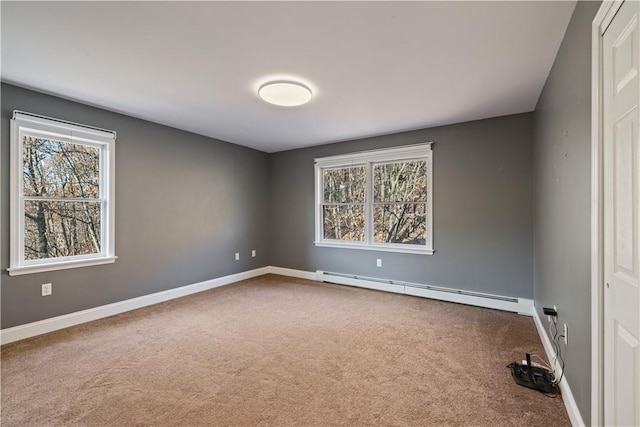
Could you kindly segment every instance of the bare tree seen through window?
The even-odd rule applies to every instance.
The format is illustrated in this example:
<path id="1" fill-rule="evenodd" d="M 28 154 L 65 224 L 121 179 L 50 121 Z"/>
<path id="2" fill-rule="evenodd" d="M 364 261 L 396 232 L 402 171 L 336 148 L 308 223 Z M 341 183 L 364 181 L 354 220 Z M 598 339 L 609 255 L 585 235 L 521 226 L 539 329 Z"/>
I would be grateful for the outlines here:
<path id="1" fill-rule="evenodd" d="M 26 135 L 23 141 L 23 188 L 24 210 L 24 260 L 44 259 L 101 253 L 101 216 L 102 204 L 100 198 L 100 149 L 93 146 L 35 137 Z"/>
<path id="2" fill-rule="evenodd" d="M 373 243 L 390 243 L 424 245 L 426 241 L 427 189 L 427 162 L 423 160 L 407 161 L 373 164 L 373 201 L 372 205 Z M 325 239 L 348 241 L 365 241 L 366 177 L 366 166 L 359 166 L 328 168 L 323 170 L 323 234 Z"/>
<path id="3" fill-rule="evenodd" d="M 365 166 L 336 168 L 323 170 L 323 188 L 324 192 L 323 217 L 324 238 L 349 241 L 364 241 L 365 231 L 365 187 L 366 171 Z"/>
<path id="4" fill-rule="evenodd" d="M 427 173 L 427 162 L 423 160 L 378 164 L 374 165 L 373 171 L 374 185 L 373 217 L 374 231 L 374 243 L 394 243 L 424 245 L 426 241 Z"/>

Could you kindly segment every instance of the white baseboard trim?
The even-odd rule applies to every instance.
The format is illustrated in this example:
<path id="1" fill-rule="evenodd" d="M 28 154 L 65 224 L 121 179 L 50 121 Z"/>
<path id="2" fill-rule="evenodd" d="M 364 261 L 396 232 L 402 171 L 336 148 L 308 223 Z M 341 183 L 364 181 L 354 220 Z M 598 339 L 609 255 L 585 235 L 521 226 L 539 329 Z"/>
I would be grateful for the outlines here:
<path id="1" fill-rule="evenodd" d="M 517 298 L 517 302 L 478 296 L 460 294 L 453 292 L 447 292 L 439 291 L 435 288 L 429 289 L 420 288 L 397 283 L 387 283 L 359 278 L 331 275 L 330 280 L 319 270 L 314 273 L 300 270 L 284 269 L 277 267 L 269 267 L 272 273 L 285 275 L 313 280 L 377 290 L 420 297 L 440 300 L 518 313 L 531 316 L 535 313 L 534 304 L 533 299 Z M 505 297 L 496 296 L 501 298 Z"/>
<path id="2" fill-rule="evenodd" d="M 451 302 L 464 304 L 505 311 L 508 311 L 530 316 L 533 310 L 533 300 L 521 298 L 517 298 L 517 302 L 497 300 L 480 297 L 447 293 L 425 289 L 406 286 L 404 294 L 427 298 L 436 299 Z"/>
<path id="3" fill-rule="evenodd" d="M 280 267 L 271 266 L 267 267 L 269 273 L 274 274 L 311 280 L 316 280 L 316 276 L 315 273 L 306 271 L 286 268 Z"/>
<path id="4" fill-rule="evenodd" d="M 328 280 L 325 279 L 321 271 L 316 271 L 316 280 L 334 284 L 346 285 L 351 286 L 382 291 L 401 294 L 405 294 L 405 288 L 403 285 L 399 285 L 388 283 L 382 283 L 347 277 L 333 276 Z"/>
<path id="5" fill-rule="evenodd" d="M 22 325 L 0 330 L 0 344 L 6 344 L 103 318 L 207 290 L 270 273 L 316 281 L 324 281 L 325 277 L 321 271 L 314 272 L 271 266 L 260 268 L 176 288 L 131 299 L 88 309 Z M 384 283 L 356 278 L 332 276 L 331 283 L 340 284 L 395 293 L 415 296 L 513 312 L 526 315 L 534 315 L 533 300 L 518 298 L 517 302 L 500 300 L 413 287 L 400 284 Z"/>
<path id="6" fill-rule="evenodd" d="M 9 328 L 0 331 L 0 344 L 6 344 L 35 336 L 111 316 L 151 305 L 241 281 L 269 273 L 270 266 L 230 275 L 147 295 L 84 310 Z"/>
<path id="7" fill-rule="evenodd" d="M 573 427 L 574 426 L 585 426 L 585 424 L 578 407 L 567 380 L 566 376 L 563 376 L 559 386 L 564 404 Z M 546 330 L 537 312 L 535 310 L 533 314 L 534 321 L 547 356 L 548 360 L 552 363 L 556 355 L 551 340 L 547 334 Z M 562 373 L 562 368 L 557 360 L 554 368 L 560 376 Z"/>

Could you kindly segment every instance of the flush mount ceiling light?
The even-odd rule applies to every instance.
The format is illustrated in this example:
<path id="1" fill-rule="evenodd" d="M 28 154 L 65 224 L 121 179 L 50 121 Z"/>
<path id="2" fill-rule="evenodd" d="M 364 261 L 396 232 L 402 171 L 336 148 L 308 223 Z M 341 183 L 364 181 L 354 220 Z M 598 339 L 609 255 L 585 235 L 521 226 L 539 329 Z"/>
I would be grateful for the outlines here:
<path id="1" fill-rule="evenodd" d="M 272 81 L 264 84 L 259 88 L 258 93 L 261 99 L 269 103 L 280 106 L 287 106 L 285 107 L 297 106 L 305 104 L 311 100 L 312 94 L 311 89 L 301 83 L 290 81 Z"/>

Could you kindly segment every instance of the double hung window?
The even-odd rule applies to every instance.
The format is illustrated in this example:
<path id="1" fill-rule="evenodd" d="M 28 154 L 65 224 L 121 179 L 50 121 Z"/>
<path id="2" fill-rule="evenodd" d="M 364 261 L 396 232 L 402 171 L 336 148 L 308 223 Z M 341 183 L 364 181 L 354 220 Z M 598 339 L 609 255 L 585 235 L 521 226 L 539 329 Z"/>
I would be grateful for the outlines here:
<path id="1" fill-rule="evenodd" d="M 14 275 L 114 262 L 114 149 L 115 133 L 85 126 L 15 111 L 11 123 L 11 258 L 9 274 Z"/>
<path id="2" fill-rule="evenodd" d="M 432 206 L 432 174 L 433 156 L 430 143 L 316 159 L 316 245 L 429 254 L 433 254 Z"/>

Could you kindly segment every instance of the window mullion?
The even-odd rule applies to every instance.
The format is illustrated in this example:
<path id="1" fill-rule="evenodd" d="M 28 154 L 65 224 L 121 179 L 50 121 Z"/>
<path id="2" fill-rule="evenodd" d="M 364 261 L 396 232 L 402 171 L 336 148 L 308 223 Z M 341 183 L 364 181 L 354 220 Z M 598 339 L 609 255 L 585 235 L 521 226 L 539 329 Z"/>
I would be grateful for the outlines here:
<path id="1" fill-rule="evenodd" d="M 367 161 L 365 172 L 366 176 L 365 177 L 365 244 L 370 245 L 373 241 L 373 180 L 372 163 Z"/>

